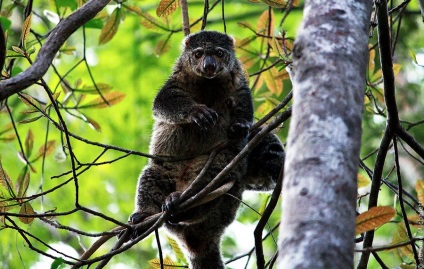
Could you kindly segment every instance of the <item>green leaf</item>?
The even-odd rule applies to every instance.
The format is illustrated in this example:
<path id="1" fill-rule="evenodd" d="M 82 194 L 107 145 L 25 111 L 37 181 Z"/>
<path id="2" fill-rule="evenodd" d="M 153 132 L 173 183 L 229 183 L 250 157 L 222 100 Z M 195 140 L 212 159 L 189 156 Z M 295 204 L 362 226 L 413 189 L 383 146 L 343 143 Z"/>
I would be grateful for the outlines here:
<path id="1" fill-rule="evenodd" d="M 25 143 L 26 155 L 28 157 L 30 157 L 33 149 L 34 139 L 34 135 L 31 129 L 30 128 L 26 137 Z"/>
<path id="2" fill-rule="evenodd" d="M 95 29 L 102 29 L 103 27 L 103 21 L 99 18 L 94 18 L 90 20 L 85 24 L 85 27 Z"/>
<path id="3" fill-rule="evenodd" d="M 44 116 L 42 115 L 32 118 L 19 121 L 19 123 L 24 124 L 36 121 L 42 117 Z"/>
<path id="4" fill-rule="evenodd" d="M 2 135 L 14 129 L 13 124 L 11 123 L 7 123 L 1 131 L 0 129 L 0 135 Z"/>
<path id="5" fill-rule="evenodd" d="M 121 20 L 121 8 L 117 7 L 108 18 L 105 25 L 104 26 L 101 31 L 99 38 L 99 45 L 101 45 L 105 44 L 111 40 L 113 38 L 117 31 Z"/>
<path id="6" fill-rule="evenodd" d="M 75 0 L 55 0 L 55 5 L 56 3 L 57 8 L 64 8 L 68 7 L 71 8 L 72 11 L 76 10 L 77 6 L 77 4 Z"/>
<path id="7" fill-rule="evenodd" d="M 40 109 L 42 109 L 42 107 L 40 103 L 32 97 L 31 96 L 21 92 L 19 97 L 22 102 L 27 106 L 30 108 L 32 108 L 36 107 Z"/>
<path id="8" fill-rule="evenodd" d="M 8 18 L 1 16 L 0 18 L 0 22 L 2 26 L 4 31 L 7 31 L 10 27 L 12 23 L 11 20 L 8 19 Z"/>
<path id="9" fill-rule="evenodd" d="M 28 188 L 30 179 L 30 170 L 25 166 L 21 172 L 19 176 L 16 184 L 17 186 L 17 197 L 20 198 L 24 197 Z"/>
<path id="10" fill-rule="evenodd" d="M 415 64 L 418 64 L 416 57 L 416 55 L 415 51 L 411 50 L 409 52 L 412 59 Z"/>
<path id="11" fill-rule="evenodd" d="M 1 161 L 0 162 L 0 190 L 2 197 L 0 197 L 1 198 L 8 198 L 15 197 L 13 186 L 13 184 L 9 176 L 5 170 L 3 169 Z"/>
<path id="12" fill-rule="evenodd" d="M 93 94 L 106 93 L 112 90 L 112 86 L 109 85 L 104 83 L 96 83 L 96 86 L 83 86 L 82 88 L 78 89 L 74 89 L 75 92 L 81 92 L 85 94 Z"/>
<path id="13" fill-rule="evenodd" d="M 56 258 L 58 259 L 55 259 L 51 265 L 50 269 L 57 269 L 64 268 L 65 264 L 65 260 L 61 258 Z"/>

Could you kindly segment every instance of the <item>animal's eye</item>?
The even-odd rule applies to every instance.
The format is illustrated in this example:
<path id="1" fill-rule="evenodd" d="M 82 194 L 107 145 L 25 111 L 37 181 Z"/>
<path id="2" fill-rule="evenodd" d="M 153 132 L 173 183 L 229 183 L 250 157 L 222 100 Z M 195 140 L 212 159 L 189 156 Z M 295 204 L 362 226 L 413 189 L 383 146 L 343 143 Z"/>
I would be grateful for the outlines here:
<path id="1" fill-rule="evenodd" d="M 198 59 L 203 55 L 203 52 L 200 50 L 196 51 L 194 53 L 195 58 Z"/>
<path id="2" fill-rule="evenodd" d="M 220 49 L 219 48 L 216 52 L 216 55 L 221 58 L 224 56 L 224 51 Z"/>

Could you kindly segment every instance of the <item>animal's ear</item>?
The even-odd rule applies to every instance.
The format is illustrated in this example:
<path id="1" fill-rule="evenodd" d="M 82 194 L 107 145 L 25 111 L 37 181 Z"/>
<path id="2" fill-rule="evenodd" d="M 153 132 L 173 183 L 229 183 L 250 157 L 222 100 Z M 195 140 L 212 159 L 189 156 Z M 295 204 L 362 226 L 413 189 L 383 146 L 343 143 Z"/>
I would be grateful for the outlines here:
<path id="1" fill-rule="evenodd" d="M 187 48 L 191 47 L 189 45 L 190 42 L 189 41 L 191 37 L 191 35 L 186 36 L 183 40 L 182 45 L 183 43 L 183 48 Z"/>
<path id="2" fill-rule="evenodd" d="M 232 35 L 227 35 L 228 39 L 228 41 L 233 45 L 231 46 L 235 46 L 236 40 Z"/>

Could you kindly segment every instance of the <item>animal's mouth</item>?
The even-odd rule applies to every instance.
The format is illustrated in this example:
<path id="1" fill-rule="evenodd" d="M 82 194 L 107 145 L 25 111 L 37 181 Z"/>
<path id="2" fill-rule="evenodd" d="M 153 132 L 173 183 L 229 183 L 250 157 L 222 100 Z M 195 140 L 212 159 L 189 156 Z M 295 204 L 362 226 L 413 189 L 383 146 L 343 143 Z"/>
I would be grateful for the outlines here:
<path id="1" fill-rule="evenodd" d="M 201 75 L 206 78 L 208 79 L 212 79 L 214 78 L 220 73 L 221 69 L 208 70 L 206 69 L 207 70 L 202 70 Z"/>
<path id="2" fill-rule="evenodd" d="M 202 73 L 203 77 L 204 77 L 208 79 L 212 79 L 216 77 L 217 74 L 214 72 L 210 73 L 208 72 L 204 72 Z"/>

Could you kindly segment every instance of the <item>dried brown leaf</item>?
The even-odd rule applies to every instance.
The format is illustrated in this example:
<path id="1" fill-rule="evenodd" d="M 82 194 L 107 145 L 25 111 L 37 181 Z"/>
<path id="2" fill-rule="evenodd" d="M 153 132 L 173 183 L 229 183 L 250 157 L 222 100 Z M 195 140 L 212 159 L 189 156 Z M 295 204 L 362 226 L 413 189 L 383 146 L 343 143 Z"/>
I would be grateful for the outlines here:
<path id="1" fill-rule="evenodd" d="M 29 203 L 30 202 L 25 202 L 21 207 L 19 214 L 31 215 L 36 213 L 35 212 L 32 207 Z M 20 216 L 19 219 L 22 223 L 29 224 L 33 222 L 34 218 L 35 217 L 30 217 Z"/>
<path id="2" fill-rule="evenodd" d="M 103 28 L 102 29 L 100 34 L 98 43 L 101 45 L 105 44 L 111 40 L 113 38 L 117 31 L 121 20 L 121 8 L 117 7 L 108 18 Z"/>
<path id="3" fill-rule="evenodd" d="M 44 145 L 40 147 L 38 152 L 37 154 L 32 161 L 33 162 L 37 161 L 40 158 L 44 156 L 46 157 L 48 156 L 54 151 L 56 143 L 55 140 L 49 140 L 51 141 L 47 141 Z"/>
<path id="4" fill-rule="evenodd" d="M 396 211 L 392 207 L 388 206 L 378 206 L 372 208 L 369 210 L 360 214 L 356 219 L 356 234 L 358 234 L 375 229 L 388 222 L 395 216 Z"/>
<path id="5" fill-rule="evenodd" d="M 167 16 L 171 14 L 176 10 L 179 5 L 179 1 L 177 0 L 161 0 L 156 11 L 156 13 L 158 17 L 162 17 Z"/>
<path id="6" fill-rule="evenodd" d="M 30 32 L 31 27 L 31 23 L 32 15 L 30 14 L 25 20 L 23 24 L 21 35 L 21 40 L 24 48 L 26 48 L 26 43 L 28 36 Z"/>
<path id="7" fill-rule="evenodd" d="M 101 96 L 91 101 L 84 105 L 80 106 L 80 108 L 105 108 L 113 105 L 118 103 L 122 101 L 125 96 L 125 94 L 120 92 L 111 92 L 103 95 L 103 97 Z M 106 100 L 107 102 L 104 101 Z"/>

